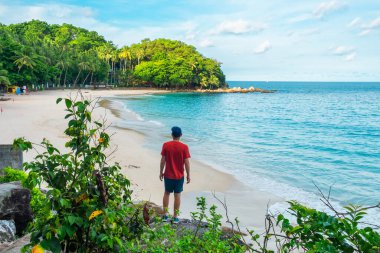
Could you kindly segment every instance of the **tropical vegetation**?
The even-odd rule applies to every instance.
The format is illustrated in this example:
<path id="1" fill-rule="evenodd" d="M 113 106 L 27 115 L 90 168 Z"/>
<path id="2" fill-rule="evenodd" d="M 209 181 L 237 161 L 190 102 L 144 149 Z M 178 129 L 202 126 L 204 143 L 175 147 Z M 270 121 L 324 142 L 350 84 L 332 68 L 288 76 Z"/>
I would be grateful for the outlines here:
<path id="1" fill-rule="evenodd" d="M 174 89 L 217 88 L 226 86 L 225 77 L 221 69 L 221 63 L 200 54 L 195 48 L 180 41 L 165 39 L 158 39 L 154 40 L 144 39 L 139 43 L 119 48 L 96 32 L 66 24 L 59 25 L 55 24 L 51 25 L 43 21 L 33 20 L 33 21 L 16 24 L 4 25 L 0 24 L 0 84 L 7 85 L 11 84 L 26 85 L 31 88 L 64 87 L 82 87 L 86 85 L 145 86 Z"/>
<path id="2" fill-rule="evenodd" d="M 106 131 L 107 127 L 104 123 L 93 119 L 92 112 L 96 105 L 95 101 L 88 101 L 79 94 L 76 99 L 58 99 L 56 103 L 64 103 L 66 108 L 67 127 L 64 133 L 67 137 L 65 153 L 60 151 L 45 139 L 39 144 L 32 143 L 22 138 L 14 140 L 14 147 L 25 151 L 36 148 L 38 153 L 34 160 L 23 165 L 27 173 L 7 168 L 4 176 L 0 178 L 1 183 L 20 179 L 24 186 L 32 190 L 32 201 L 31 206 L 34 213 L 34 219 L 31 223 L 27 232 L 31 234 L 31 242 L 24 247 L 24 252 L 41 252 L 45 249 L 54 253 L 67 252 L 258 252 L 266 253 L 283 252 L 312 252 L 316 253 L 335 252 L 380 253 L 380 234 L 376 231 L 376 227 L 362 221 L 368 209 L 380 208 L 380 204 L 370 207 L 363 207 L 352 205 L 347 206 L 344 211 L 337 211 L 331 204 L 328 197 L 322 195 L 322 200 L 332 211 L 331 215 L 291 201 L 287 213 L 274 215 L 267 214 L 265 218 L 265 232 L 260 234 L 252 230 L 241 231 L 238 220 L 231 222 L 228 216 L 227 204 L 219 200 L 225 209 L 227 223 L 232 224 L 232 230 L 226 233 L 222 226 L 222 217 L 214 206 L 208 207 L 205 198 L 198 198 L 197 210 L 191 214 L 196 228 L 192 230 L 180 229 L 175 225 L 164 223 L 143 204 L 135 204 L 131 202 L 131 193 L 129 180 L 122 174 L 119 164 L 110 164 L 107 156 L 110 138 Z M 42 183 L 48 188 L 43 193 L 39 190 Z"/>

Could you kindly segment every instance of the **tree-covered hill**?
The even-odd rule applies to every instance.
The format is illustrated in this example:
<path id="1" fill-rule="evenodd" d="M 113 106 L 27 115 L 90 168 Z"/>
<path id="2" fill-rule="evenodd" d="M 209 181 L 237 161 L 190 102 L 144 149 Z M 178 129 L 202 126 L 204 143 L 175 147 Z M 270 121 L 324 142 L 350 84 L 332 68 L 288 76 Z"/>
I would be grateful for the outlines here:
<path id="1" fill-rule="evenodd" d="M 80 87 L 93 84 L 109 84 L 117 86 L 145 86 L 167 88 L 216 88 L 225 86 L 225 77 L 220 67 L 220 63 L 215 60 L 204 57 L 193 47 L 182 42 L 165 39 L 150 40 L 146 39 L 137 44 L 118 48 L 98 33 L 68 24 L 58 25 L 51 25 L 42 21 L 34 20 L 29 22 L 7 25 L 0 24 L 0 68 L 3 80 L 8 79 L 10 84 L 46 87 Z M 7 81 L 3 81 L 0 85 L 6 85 Z"/>

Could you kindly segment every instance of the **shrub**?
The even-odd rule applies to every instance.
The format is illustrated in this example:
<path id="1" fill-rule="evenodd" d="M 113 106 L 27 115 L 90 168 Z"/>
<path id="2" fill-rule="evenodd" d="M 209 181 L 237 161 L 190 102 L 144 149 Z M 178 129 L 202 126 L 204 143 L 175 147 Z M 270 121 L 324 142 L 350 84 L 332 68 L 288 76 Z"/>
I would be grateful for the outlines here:
<path id="1" fill-rule="evenodd" d="M 3 183 L 17 181 L 21 181 L 22 185 L 24 183 L 27 177 L 27 173 L 21 170 L 10 168 L 12 167 L 7 167 L 3 169 L 4 176 L 0 176 L 0 183 Z"/>
<path id="2" fill-rule="evenodd" d="M 126 250 L 122 241 L 130 235 L 130 230 L 125 219 L 131 211 L 129 206 L 130 198 L 129 181 L 120 172 L 120 167 L 117 163 L 112 165 L 107 163 L 107 156 L 103 153 L 109 145 L 109 136 L 105 131 L 106 126 L 101 122 L 92 120 L 92 111 L 95 107 L 94 102 L 83 99 L 58 99 L 57 103 L 64 101 L 66 107 L 68 123 L 65 133 L 69 139 L 64 146 L 70 151 L 62 153 L 47 140 L 43 140 L 39 146 L 43 149 L 32 162 L 25 163 L 24 168 L 30 172 L 24 183 L 30 187 L 40 186 L 42 182 L 46 183 L 48 189 L 44 199 L 35 201 L 48 215 L 42 218 L 38 216 L 34 219 L 31 229 L 31 243 L 24 248 L 25 251 L 36 245 L 53 252 L 111 252 L 116 251 L 125 252 Z M 22 138 L 14 140 L 14 145 L 24 150 L 29 150 L 35 145 Z"/>

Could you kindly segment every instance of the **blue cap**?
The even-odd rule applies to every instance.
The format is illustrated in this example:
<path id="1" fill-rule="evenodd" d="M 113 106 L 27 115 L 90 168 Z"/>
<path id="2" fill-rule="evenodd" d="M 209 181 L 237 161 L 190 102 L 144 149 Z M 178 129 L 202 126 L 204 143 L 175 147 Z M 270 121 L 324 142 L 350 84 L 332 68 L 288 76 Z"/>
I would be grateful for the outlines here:
<path id="1" fill-rule="evenodd" d="M 182 131 L 180 127 L 175 126 L 171 128 L 172 132 L 172 136 L 176 138 L 181 137 L 182 133 Z"/>

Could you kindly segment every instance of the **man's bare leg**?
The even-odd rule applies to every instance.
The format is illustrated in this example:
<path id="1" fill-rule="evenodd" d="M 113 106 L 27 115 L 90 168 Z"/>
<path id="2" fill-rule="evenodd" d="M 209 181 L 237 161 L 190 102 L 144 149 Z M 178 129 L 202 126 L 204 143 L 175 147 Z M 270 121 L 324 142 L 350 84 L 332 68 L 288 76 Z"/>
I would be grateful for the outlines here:
<path id="1" fill-rule="evenodd" d="M 169 202 L 170 192 L 165 191 L 164 194 L 163 199 L 163 203 L 164 215 L 167 215 L 168 214 L 168 210 Z"/>
<path id="2" fill-rule="evenodd" d="M 177 217 L 179 214 L 180 207 L 181 201 L 181 193 L 174 193 L 174 213 L 173 217 Z"/>

